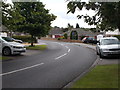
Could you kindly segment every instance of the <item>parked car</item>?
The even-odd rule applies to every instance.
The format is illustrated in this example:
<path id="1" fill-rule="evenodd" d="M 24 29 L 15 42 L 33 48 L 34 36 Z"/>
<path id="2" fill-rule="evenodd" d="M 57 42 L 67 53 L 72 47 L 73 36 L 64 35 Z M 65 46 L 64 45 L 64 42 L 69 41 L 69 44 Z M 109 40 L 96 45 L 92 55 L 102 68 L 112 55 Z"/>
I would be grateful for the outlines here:
<path id="1" fill-rule="evenodd" d="M 82 39 L 83 44 L 84 43 L 88 43 L 97 44 L 97 40 L 93 37 L 86 37 Z"/>
<path id="2" fill-rule="evenodd" d="M 120 55 L 120 41 L 115 37 L 105 37 L 101 39 L 100 39 L 98 43 L 97 44 L 96 48 L 96 52 L 99 56 L 100 55 L 101 58 L 105 56 L 114 55 Z"/>
<path id="3" fill-rule="evenodd" d="M 3 47 L 1 48 L 0 49 L 0 53 L 3 53 L 1 54 L 8 56 L 6 55 L 17 54 L 21 54 L 21 53 L 26 51 L 26 50 L 25 46 L 20 43 L 14 41 L 12 38 L 8 37 L 1 37 L 0 35 L 0 47 Z"/>

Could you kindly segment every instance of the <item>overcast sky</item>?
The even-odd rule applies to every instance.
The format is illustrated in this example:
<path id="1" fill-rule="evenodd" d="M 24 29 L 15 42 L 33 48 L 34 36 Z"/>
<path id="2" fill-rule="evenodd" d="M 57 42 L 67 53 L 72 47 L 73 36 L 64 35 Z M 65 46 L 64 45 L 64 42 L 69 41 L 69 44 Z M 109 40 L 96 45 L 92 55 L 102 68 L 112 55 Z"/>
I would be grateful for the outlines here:
<path id="1" fill-rule="evenodd" d="M 82 19 L 77 19 L 77 16 L 79 13 L 84 14 L 88 13 L 90 15 L 94 15 L 94 12 L 92 11 L 89 12 L 85 10 L 81 11 L 82 12 L 79 11 L 74 14 L 71 13 L 67 14 L 67 10 L 68 12 L 67 8 L 67 4 L 65 0 L 41 0 L 41 2 L 47 6 L 44 7 L 50 10 L 50 13 L 52 13 L 57 16 L 56 20 L 54 22 L 53 20 L 52 26 L 65 27 L 67 27 L 68 23 L 69 23 L 75 27 L 76 25 L 76 23 L 78 23 L 80 27 L 91 28 L 89 27 L 93 27 L 95 26 L 90 26 L 86 23 L 85 23 L 83 19 L 81 20 Z"/>

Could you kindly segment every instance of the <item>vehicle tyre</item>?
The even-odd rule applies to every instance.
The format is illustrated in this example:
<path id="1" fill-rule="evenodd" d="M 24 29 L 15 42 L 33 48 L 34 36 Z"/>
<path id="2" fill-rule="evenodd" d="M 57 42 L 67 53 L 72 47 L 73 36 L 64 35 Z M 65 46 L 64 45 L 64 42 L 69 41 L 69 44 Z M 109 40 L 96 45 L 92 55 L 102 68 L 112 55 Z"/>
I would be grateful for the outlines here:
<path id="1" fill-rule="evenodd" d="M 5 47 L 2 51 L 2 52 L 4 56 L 8 56 L 11 55 L 11 49 L 9 47 Z"/>
<path id="2" fill-rule="evenodd" d="M 99 53 L 100 57 L 100 58 L 104 58 L 104 57 L 100 51 L 100 55 Z"/>
<path id="3" fill-rule="evenodd" d="M 96 49 L 96 54 L 99 55 L 98 51 Z"/>

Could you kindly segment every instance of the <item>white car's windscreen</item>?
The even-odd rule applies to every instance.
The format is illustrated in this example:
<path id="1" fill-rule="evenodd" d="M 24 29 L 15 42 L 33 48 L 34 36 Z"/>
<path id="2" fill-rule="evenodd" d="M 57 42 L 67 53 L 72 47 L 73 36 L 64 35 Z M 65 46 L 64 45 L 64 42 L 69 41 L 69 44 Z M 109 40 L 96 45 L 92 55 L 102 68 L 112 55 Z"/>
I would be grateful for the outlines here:
<path id="1" fill-rule="evenodd" d="M 13 39 L 9 37 L 2 37 L 2 39 L 8 42 L 13 42 Z"/>
<path id="2" fill-rule="evenodd" d="M 108 45 L 115 44 L 119 44 L 119 40 L 115 39 L 104 39 L 101 41 L 101 45 Z"/>

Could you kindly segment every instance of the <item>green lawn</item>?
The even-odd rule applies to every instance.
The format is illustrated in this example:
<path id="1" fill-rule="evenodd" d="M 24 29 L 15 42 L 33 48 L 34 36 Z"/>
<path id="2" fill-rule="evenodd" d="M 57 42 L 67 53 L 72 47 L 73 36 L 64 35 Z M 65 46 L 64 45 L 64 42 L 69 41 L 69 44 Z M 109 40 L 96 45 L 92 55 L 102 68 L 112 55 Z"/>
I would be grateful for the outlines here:
<path id="1" fill-rule="evenodd" d="M 97 66 L 91 71 L 82 78 L 79 80 L 75 82 L 71 88 L 118 88 L 118 75 L 119 75 L 119 79 L 120 77 L 120 71 L 119 74 L 118 74 L 118 65 L 100 65 L 102 66 Z"/>
<path id="2" fill-rule="evenodd" d="M 32 46 L 25 47 L 28 49 L 33 50 L 45 50 L 47 47 L 47 45 L 36 45 L 32 47 Z"/>

